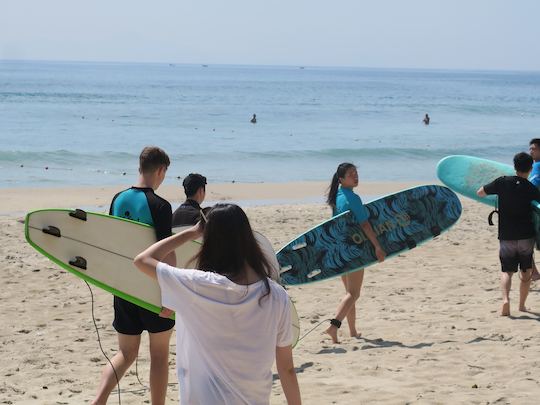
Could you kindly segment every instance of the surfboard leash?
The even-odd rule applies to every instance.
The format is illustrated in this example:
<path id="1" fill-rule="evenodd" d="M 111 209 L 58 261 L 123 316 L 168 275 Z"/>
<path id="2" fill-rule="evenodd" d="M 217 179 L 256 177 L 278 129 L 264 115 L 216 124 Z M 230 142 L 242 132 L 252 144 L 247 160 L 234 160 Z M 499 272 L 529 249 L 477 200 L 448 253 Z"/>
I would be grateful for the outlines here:
<path id="1" fill-rule="evenodd" d="M 91 313 L 96 333 L 99 346 L 102 353 L 109 363 L 114 372 L 117 383 L 117 391 L 111 391 L 111 394 L 117 394 L 118 396 L 119 405 L 121 405 L 121 393 L 139 393 L 147 391 L 150 391 L 150 389 L 147 385 L 143 384 L 139 376 L 138 371 L 138 355 L 136 359 L 135 370 L 136 377 L 138 381 L 142 388 L 141 389 L 127 390 L 121 390 L 119 382 L 119 378 L 117 373 L 111 361 L 103 349 L 95 316 L 94 311 L 94 299 L 93 292 L 90 285 L 84 280 L 90 292 L 91 296 Z M 168 383 L 168 387 L 169 386 L 177 385 L 179 383 Z"/>
<path id="2" fill-rule="evenodd" d="M 319 322 L 319 323 L 307 332 L 301 337 L 298 339 L 298 343 L 299 342 L 303 339 L 308 335 L 311 333 L 324 323 L 326 322 L 330 322 L 331 320 L 330 318 Z"/>
<path id="3" fill-rule="evenodd" d="M 102 345 L 97 324 L 95 317 L 94 310 L 94 299 L 93 292 L 90 286 L 86 280 L 83 280 L 87 286 L 90 292 L 91 296 L 91 313 L 98 341 L 99 347 L 103 355 L 107 360 L 113 370 L 116 380 L 118 389 L 117 389 L 119 405 L 121 405 L 121 392 L 119 382 L 119 378 L 117 372 L 108 356 L 106 354 L 102 346 Z"/>

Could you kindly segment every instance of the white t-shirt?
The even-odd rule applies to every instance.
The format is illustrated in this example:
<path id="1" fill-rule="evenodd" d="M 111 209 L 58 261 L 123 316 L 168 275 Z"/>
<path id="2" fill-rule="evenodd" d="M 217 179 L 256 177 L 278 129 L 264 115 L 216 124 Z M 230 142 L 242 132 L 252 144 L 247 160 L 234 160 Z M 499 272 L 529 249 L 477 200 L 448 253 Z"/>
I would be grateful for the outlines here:
<path id="1" fill-rule="evenodd" d="M 258 302 L 266 290 L 263 280 L 248 286 L 236 284 L 220 274 L 190 269 L 178 269 L 160 262 L 157 267 L 157 274 L 162 296 L 162 305 L 176 311 L 177 355 L 177 371 L 180 387 L 180 400 L 182 404 L 196 405 L 219 404 L 268 404 L 271 391 L 272 379 L 271 368 L 275 359 L 276 346 L 284 347 L 292 344 L 291 312 L 289 297 L 282 287 L 269 279 L 270 294 Z"/>

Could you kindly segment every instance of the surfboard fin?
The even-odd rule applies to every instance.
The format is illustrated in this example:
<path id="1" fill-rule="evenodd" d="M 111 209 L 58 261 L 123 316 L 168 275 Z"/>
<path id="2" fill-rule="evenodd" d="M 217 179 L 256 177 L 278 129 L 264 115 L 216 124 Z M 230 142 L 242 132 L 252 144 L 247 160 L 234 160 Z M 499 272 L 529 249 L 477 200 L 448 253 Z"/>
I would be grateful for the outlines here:
<path id="1" fill-rule="evenodd" d="M 320 274 L 323 271 L 320 269 L 315 269 L 313 270 L 309 273 L 307 274 L 307 278 L 312 278 Z"/>
<path id="2" fill-rule="evenodd" d="M 76 209 L 73 211 L 69 212 L 69 216 L 71 216 L 71 217 L 85 221 L 87 221 L 87 215 L 85 211 L 80 209 Z"/>
<path id="3" fill-rule="evenodd" d="M 71 266 L 79 268 L 85 270 L 87 269 L 87 260 L 80 256 L 76 256 L 75 258 L 70 260 L 69 263 Z"/>
<path id="4" fill-rule="evenodd" d="M 412 249 L 416 247 L 417 246 L 416 242 L 412 239 L 406 239 L 406 241 L 405 241 L 407 245 L 408 249 Z"/>
<path id="5" fill-rule="evenodd" d="M 42 232 L 56 237 L 61 237 L 61 233 L 60 229 L 54 226 L 50 226 L 50 225 L 45 228 L 42 229 Z"/>
<path id="6" fill-rule="evenodd" d="M 280 274 L 284 273 L 291 270 L 292 269 L 292 265 L 285 265 L 287 266 L 282 266 L 280 269 Z"/>

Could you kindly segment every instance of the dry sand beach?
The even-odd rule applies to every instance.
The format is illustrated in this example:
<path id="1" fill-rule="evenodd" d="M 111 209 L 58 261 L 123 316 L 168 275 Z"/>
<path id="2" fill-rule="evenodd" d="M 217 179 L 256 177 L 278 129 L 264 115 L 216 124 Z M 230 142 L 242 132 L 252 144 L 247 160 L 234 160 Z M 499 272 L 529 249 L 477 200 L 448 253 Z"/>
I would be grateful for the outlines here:
<path id="1" fill-rule="evenodd" d="M 512 317 L 500 317 L 499 267 L 496 228 L 487 226 L 488 207 L 463 198 L 463 215 L 455 226 L 432 242 L 366 270 L 365 281 L 358 307 L 358 322 L 362 338 L 348 338 L 346 325 L 340 330 L 342 342 L 334 345 L 322 333 L 326 323 L 305 337 L 294 352 L 304 404 L 536 404 L 540 395 L 540 292 L 538 282 L 534 284 L 527 304 L 535 312 L 517 313 L 518 280 L 514 276 Z M 39 208 L 95 207 L 106 212 L 111 198 L 122 187 L 52 190 L 31 189 L 5 190 L 0 209 L 0 256 L 3 262 L 0 278 L 0 325 L 0 404 L 87 404 L 94 395 L 105 360 L 99 348 L 92 318 L 91 295 L 86 285 L 33 250 L 24 240 L 22 219 L 26 211 Z M 329 216 L 329 209 L 321 203 L 248 206 L 246 210 L 254 228 L 265 234 L 277 248 Z M 210 185 L 207 200 L 308 200 L 323 195 L 327 183 L 291 183 L 287 184 L 238 184 Z M 297 305 L 303 334 L 324 320 L 332 317 L 343 292 L 340 280 L 334 280 L 287 289 Z M 147 385 L 149 360 L 145 336 L 138 361 L 139 383 L 134 366 L 121 382 L 123 404 L 148 404 L 150 396 L 142 385 Z M 110 357 L 116 349 L 116 336 L 112 325 L 112 296 L 93 286 L 94 313 L 104 349 Z M 410 185 L 393 183 L 361 184 L 357 190 L 360 195 L 379 195 L 399 190 Z M 171 358 L 168 403 L 177 403 L 177 389 L 173 354 Z M 179 189 L 168 186 L 158 193 L 178 204 L 182 197 Z M 275 380 L 271 404 L 283 404 L 284 399 L 279 382 Z M 108 403 L 119 403 L 114 393 Z M 170 353 L 175 353 L 174 337 Z"/>

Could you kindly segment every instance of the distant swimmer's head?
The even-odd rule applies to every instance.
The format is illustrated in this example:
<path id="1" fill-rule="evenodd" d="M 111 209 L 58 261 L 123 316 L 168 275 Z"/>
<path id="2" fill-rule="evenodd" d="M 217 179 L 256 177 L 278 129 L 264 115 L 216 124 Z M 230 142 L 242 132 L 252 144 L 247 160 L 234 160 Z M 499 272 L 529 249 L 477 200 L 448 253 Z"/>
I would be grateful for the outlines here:
<path id="1" fill-rule="evenodd" d="M 333 176 L 331 182 L 327 196 L 327 202 L 331 207 L 335 208 L 335 202 L 339 185 L 346 188 L 355 188 L 358 184 L 358 174 L 357 169 L 355 165 L 351 163 L 344 162 L 337 167 L 336 171 Z"/>
<path id="2" fill-rule="evenodd" d="M 170 164 L 170 160 L 165 151 L 158 147 L 154 146 L 146 146 L 141 152 L 139 158 L 139 174 L 148 178 L 155 177 L 156 183 L 158 183 L 156 189 L 163 182 L 166 172 Z"/>
<path id="3" fill-rule="evenodd" d="M 183 185 L 185 194 L 187 198 L 202 197 L 202 199 L 199 203 L 204 199 L 205 191 L 205 187 L 207 183 L 206 177 L 200 174 L 196 173 L 190 173 L 183 181 Z M 204 194 L 202 195 L 197 196 L 197 194 Z"/>
<path id="4" fill-rule="evenodd" d="M 532 170 L 533 162 L 533 158 L 528 154 L 524 152 L 520 152 L 514 156 L 514 167 L 517 173 L 528 173 Z"/>
<path id="5" fill-rule="evenodd" d="M 270 267 L 255 238 L 248 219 L 244 211 L 238 206 L 234 204 L 220 204 L 213 205 L 211 210 L 206 214 L 206 224 L 204 225 L 203 244 L 197 258 L 197 267 L 202 270 L 214 271 L 226 276 L 233 281 L 241 280 L 247 268 L 253 269 L 257 274 L 266 279 L 270 273 Z"/>

